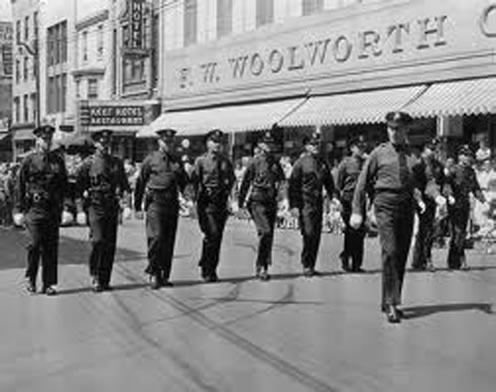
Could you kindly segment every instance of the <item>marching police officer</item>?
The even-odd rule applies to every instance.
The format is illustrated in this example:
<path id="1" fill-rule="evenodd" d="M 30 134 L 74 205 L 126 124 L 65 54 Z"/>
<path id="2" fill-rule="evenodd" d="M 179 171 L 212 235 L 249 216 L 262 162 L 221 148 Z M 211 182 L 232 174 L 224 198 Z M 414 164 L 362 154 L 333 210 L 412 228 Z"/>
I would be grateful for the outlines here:
<path id="1" fill-rule="evenodd" d="M 447 194 L 450 200 L 448 204 L 448 210 L 450 229 L 450 244 L 447 264 L 449 269 L 468 269 L 464 250 L 470 211 L 470 192 L 482 203 L 486 202 L 485 197 L 481 189 L 474 170 L 471 165 L 471 161 L 473 154 L 471 150 L 468 146 L 464 145 L 458 150 L 458 163 L 449 170 L 446 180 L 449 186 Z"/>
<path id="2" fill-rule="evenodd" d="M 90 235 L 92 246 L 89 261 L 89 268 L 93 290 L 97 292 L 111 290 L 110 283 L 112 270 L 115 254 L 117 236 L 118 218 L 120 206 L 120 200 L 124 199 L 130 189 L 125 172 L 123 162 L 120 158 L 110 155 L 112 130 L 102 130 L 92 134 L 95 146 L 95 153 L 86 158 L 78 169 L 76 176 L 76 187 L 79 198 L 78 209 L 83 218 L 87 213 L 87 219 L 90 229 Z"/>
<path id="3" fill-rule="evenodd" d="M 143 200 L 146 213 L 146 228 L 148 247 L 148 259 L 149 263 L 145 271 L 150 275 L 151 289 L 158 289 L 164 286 L 173 286 L 169 281 L 179 214 L 179 192 L 183 192 L 188 180 L 187 175 L 180 160 L 173 155 L 173 144 L 176 131 L 172 129 L 157 130 L 159 148 L 147 156 L 143 162 L 136 184 L 134 199 L 135 199 L 135 210 L 141 215 Z"/>
<path id="4" fill-rule="evenodd" d="M 205 140 L 208 152 L 197 158 L 192 175 L 192 180 L 194 185 L 199 225 L 204 235 L 202 252 L 199 264 L 202 277 L 205 281 L 212 282 L 218 281 L 217 270 L 221 245 L 224 229 L 229 213 L 227 202 L 235 180 L 234 169 L 229 159 L 222 154 L 222 144 L 224 133 L 217 128 L 207 133 Z"/>
<path id="5" fill-rule="evenodd" d="M 425 183 L 421 184 L 422 198 L 425 206 L 422 211 L 417 207 L 418 223 L 418 227 L 413 254 L 412 267 L 413 270 L 425 270 L 434 271 L 431 255 L 434 238 L 434 229 L 436 210 L 437 206 L 444 209 L 446 205 L 446 200 L 443 196 L 444 184 L 444 166 L 435 158 L 435 152 L 437 144 L 436 139 L 428 142 L 424 145 L 420 160 L 421 169 L 425 174 Z"/>
<path id="6" fill-rule="evenodd" d="M 257 152 L 248 166 L 242 180 L 238 200 L 238 204 L 241 209 L 245 205 L 246 200 L 248 209 L 256 227 L 259 240 L 258 250 L 256 262 L 256 276 L 261 280 L 265 281 L 271 279 L 267 269 L 271 263 L 271 254 L 273 242 L 275 224 L 277 215 L 277 198 L 279 185 L 285 180 L 284 173 L 281 166 L 274 156 L 275 141 L 270 132 L 266 132 L 258 141 L 256 146 Z"/>
<path id="7" fill-rule="evenodd" d="M 342 208 L 341 215 L 345 225 L 343 250 L 339 257 L 344 271 L 363 272 L 362 268 L 364 248 L 364 240 L 366 232 L 364 223 L 357 229 L 352 228 L 349 222 L 352 211 L 352 201 L 358 178 L 365 161 L 365 155 L 366 143 L 363 135 L 351 137 L 348 143 L 351 155 L 343 159 L 338 168 L 336 184 Z M 350 257 L 352 263 L 350 268 Z"/>
<path id="8" fill-rule="evenodd" d="M 303 240 L 303 247 L 301 255 L 304 276 L 311 277 L 318 274 L 315 267 L 321 237 L 322 227 L 323 203 L 323 189 L 325 189 L 329 198 L 332 198 L 334 194 L 334 182 L 329 168 L 324 160 L 319 157 L 319 149 L 321 141 L 319 133 L 315 132 L 310 136 L 306 136 L 303 141 L 305 151 L 294 164 L 289 180 L 288 192 L 290 209 L 299 217 L 299 224 Z"/>
<path id="9" fill-rule="evenodd" d="M 415 189 L 419 186 L 421 171 L 417 168 L 418 160 L 408 150 L 406 136 L 407 131 L 412 119 L 407 113 L 397 111 L 386 114 L 388 142 L 381 144 L 372 151 L 359 176 L 353 200 L 350 224 L 353 228 L 357 229 L 362 226 L 365 213 L 366 193 L 373 194 L 373 201 L 382 251 L 382 311 L 386 313 L 387 320 L 392 323 L 400 322 L 402 313 L 397 307 L 401 302 L 401 295 L 405 270 L 412 234 L 415 203 Z"/>
<path id="10" fill-rule="evenodd" d="M 47 295 L 56 295 L 58 252 L 59 228 L 67 184 L 67 173 L 64 160 L 59 154 L 50 150 L 55 129 L 51 126 L 45 125 L 36 128 L 33 132 L 36 137 L 36 150 L 24 159 L 20 168 L 16 189 L 16 213 L 14 217 L 17 225 L 25 220 L 29 235 L 27 268 L 25 273 L 26 281 L 26 288 L 29 293 L 35 293 L 39 261 L 41 256 L 42 268 L 42 292 Z"/>

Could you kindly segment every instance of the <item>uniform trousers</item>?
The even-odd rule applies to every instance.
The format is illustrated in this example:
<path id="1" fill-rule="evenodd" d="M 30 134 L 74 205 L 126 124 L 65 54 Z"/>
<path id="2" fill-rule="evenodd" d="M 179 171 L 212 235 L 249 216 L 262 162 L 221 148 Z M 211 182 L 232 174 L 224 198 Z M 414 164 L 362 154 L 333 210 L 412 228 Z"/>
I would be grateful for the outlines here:
<path id="1" fill-rule="evenodd" d="M 468 205 L 459 206 L 448 208 L 450 233 L 450 240 L 448 258 L 448 268 L 455 269 L 459 269 L 465 257 L 465 241 L 467 234 L 467 228 L 470 212 L 470 206 Z"/>
<path id="2" fill-rule="evenodd" d="M 47 212 L 41 216 L 37 213 L 28 213 L 26 216 L 26 225 L 29 236 L 29 242 L 27 246 L 27 267 L 25 277 L 29 279 L 32 284 L 35 285 L 39 266 L 40 258 L 42 266 L 42 283 L 44 288 L 57 284 L 58 247 L 60 219 L 58 215 Z"/>
<path id="3" fill-rule="evenodd" d="M 88 209 L 88 221 L 90 228 L 90 236 L 92 247 L 90 255 L 89 264 L 90 275 L 97 279 L 98 283 L 103 286 L 108 286 L 110 282 L 116 247 L 118 219 L 118 206 L 110 206 L 106 208 L 101 206 L 90 205 Z"/>
<path id="4" fill-rule="evenodd" d="M 352 264 L 352 270 L 357 270 L 361 268 L 363 262 L 364 246 L 365 230 L 363 226 L 359 229 L 355 229 L 350 226 L 350 220 L 352 209 L 351 201 L 341 200 L 342 210 L 341 216 L 345 225 L 343 250 L 340 255 L 341 261 L 342 259 L 347 266 L 350 258 L 351 258 Z"/>
<path id="5" fill-rule="evenodd" d="M 204 203 L 200 202 L 197 207 L 198 218 L 201 231 L 204 235 L 202 247 L 202 252 L 199 264 L 206 276 L 208 276 L 215 273 L 219 262 L 219 258 L 224 229 L 229 214 L 224 204 L 222 205 L 218 205 L 214 203 Z"/>
<path id="6" fill-rule="evenodd" d="M 322 213 L 323 215 L 322 201 L 316 205 L 308 203 L 305 203 L 299 211 L 299 223 L 300 229 L 303 239 L 303 246 L 301 254 L 301 262 L 304 268 L 314 269 L 317 257 L 321 239 L 322 225 Z"/>
<path id="7" fill-rule="evenodd" d="M 259 240 L 256 263 L 257 267 L 267 268 L 271 263 L 271 255 L 273 243 L 275 225 L 277 213 L 277 204 L 274 202 L 270 202 L 266 203 L 257 201 L 250 201 L 248 208 L 251 216 L 255 224 Z"/>
<path id="8" fill-rule="evenodd" d="M 436 205 L 434 202 L 426 201 L 426 209 L 422 214 L 418 213 L 418 231 L 416 237 L 413 255 L 412 267 L 415 269 L 424 269 L 428 263 L 432 263 L 432 250 L 434 239 L 435 221 Z"/>
<path id="9" fill-rule="evenodd" d="M 414 208 L 413 197 L 408 193 L 404 194 L 400 193 L 382 191 L 376 194 L 374 200 L 374 206 L 382 254 L 382 309 L 387 305 L 397 305 L 401 304 L 401 296 L 406 264 L 413 230 Z"/>
<path id="10" fill-rule="evenodd" d="M 148 265 L 145 272 L 151 275 L 158 276 L 166 280 L 169 280 L 172 263 L 179 213 L 179 206 L 177 201 L 171 201 L 168 203 L 163 203 L 151 202 L 147 209 L 146 220 L 146 227 L 148 250 Z"/>

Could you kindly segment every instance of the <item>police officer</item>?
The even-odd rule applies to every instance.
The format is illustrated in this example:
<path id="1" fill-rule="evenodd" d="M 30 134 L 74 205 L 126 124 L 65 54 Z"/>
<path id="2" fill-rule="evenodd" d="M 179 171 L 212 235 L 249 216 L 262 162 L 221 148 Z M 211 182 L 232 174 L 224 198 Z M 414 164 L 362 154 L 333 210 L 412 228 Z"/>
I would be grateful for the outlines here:
<path id="1" fill-rule="evenodd" d="M 200 228 L 204 235 L 202 252 L 199 264 L 202 277 L 205 281 L 212 282 L 218 281 L 217 270 L 221 245 L 224 229 L 229 213 L 227 202 L 235 180 L 234 169 L 229 159 L 222 154 L 222 144 L 224 133 L 217 128 L 207 133 L 205 140 L 207 152 L 198 158 L 195 163 L 192 178 L 194 186 L 198 217 Z"/>
<path id="2" fill-rule="evenodd" d="M 188 180 L 187 175 L 179 159 L 173 155 L 173 144 L 176 131 L 172 129 L 163 129 L 156 132 L 158 136 L 158 150 L 148 155 L 143 162 L 136 184 L 134 199 L 135 203 L 135 209 L 140 217 L 143 203 L 146 214 L 146 228 L 148 247 L 148 259 L 149 263 L 145 271 L 150 275 L 151 289 L 158 289 L 164 286 L 173 286 L 169 281 L 179 214 L 179 192 L 183 192 Z"/>
<path id="3" fill-rule="evenodd" d="M 271 279 L 267 269 L 271 263 L 271 254 L 273 242 L 275 224 L 277 215 L 277 198 L 279 186 L 285 178 L 284 173 L 281 166 L 274 156 L 273 152 L 275 148 L 275 141 L 270 132 L 266 132 L 259 139 L 256 146 L 257 152 L 248 166 L 242 180 L 238 201 L 238 205 L 243 208 L 246 200 L 248 209 L 256 227 L 259 240 L 258 250 L 256 262 L 256 277 L 264 281 Z"/>
<path id="4" fill-rule="evenodd" d="M 345 225 L 343 250 L 339 257 L 341 261 L 342 269 L 346 272 L 351 270 L 352 272 L 363 272 L 362 268 L 364 248 L 364 240 L 366 232 L 364 223 L 357 229 L 351 227 L 349 221 L 351 216 L 353 195 L 356 187 L 357 181 L 365 160 L 366 141 L 363 135 L 350 138 L 348 145 L 351 155 L 343 159 L 338 168 L 337 178 L 336 183 L 340 201 L 342 206 L 341 215 Z M 349 263 L 351 257 L 351 269 Z"/>
<path id="5" fill-rule="evenodd" d="M 436 211 L 437 207 L 442 208 L 446 208 L 446 200 L 443 195 L 444 185 L 444 166 L 436 159 L 435 154 L 437 144 L 437 140 L 433 140 L 424 144 L 420 160 L 421 169 L 425 174 L 425 183 L 421 184 L 422 198 L 424 205 L 423 209 L 418 208 L 416 209 L 418 217 L 418 227 L 413 254 L 412 267 L 413 270 L 425 270 L 434 271 L 431 254 L 434 238 L 434 228 Z"/>
<path id="6" fill-rule="evenodd" d="M 421 172 L 418 168 L 418 160 L 408 151 L 407 142 L 407 131 L 412 119 L 406 112 L 391 112 L 386 115 L 388 142 L 381 144 L 372 151 L 359 176 L 353 200 L 350 225 L 357 230 L 363 223 L 365 212 L 366 193 L 373 194 L 373 202 L 382 251 L 382 311 L 386 313 L 388 321 L 394 323 L 400 322 L 402 313 L 397 307 L 401 302 L 401 295 L 406 263 L 412 234 L 415 202 L 415 190 L 419 185 Z"/>
<path id="7" fill-rule="evenodd" d="M 458 163 L 449 170 L 446 180 L 449 186 L 447 194 L 450 200 L 448 204 L 448 210 L 450 230 L 450 243 L 447 263 L 449 269 L 468 269 L 464 250 L 470 211 L 470 196 L 471 192 L 482 204 L 486 202 L 485 197 L 481 189 L 474 170 L 471 166 L 471 161 L 473 157 L 473 153 L 469 147 L 465 145 L 458 150 Z"/>
<path id="8" fill-rule="evenodd" d="M 323 208 L 323 189 L 325 189 L 329 198 L 334 197 L 334 182 L 329 168 L 324 160 L 319 157 L 319 148 L 321 143 L 320 134 L 315 132 L 310 136 L 306 136 L 303 141 L 305 150 L 293 166 L 289 180 L 288 192 L 290 209 L 292 210 L 293 214 L 299 216 L 299 225 L 303 239 L 303 247 L 301 255 L 301 262 L 303 266 L 303 274 L 307 277 L 311 277 L 318 274 L 315 267 L 321 237 Z"/>
<path id="9" fill-rule="evenodd" d="M 18 225 L 25 221 L 29 235 L 27 269 L 25 274 L 26 280 L 26 288 L 29 293 L 35 293 L 38 269 L 40 257 L 42 262 L 42 292 L 48 295 L 56 295 L 59 229 L 65 193 L 67 188 L 67 173 L 64 161 L 60 155 L 51 151 L 52 140 L 55 129 L 51 126 L 45 125 L 36 128 L 33 132 L 36 138 L 36 149 L 24 159 L 21 165 L 17 181 L 16 192 L 16 212 L 14 219 Z"/>
<path id="10" fill-rule="evenodd" d="M 111 290 L 110 283 L 112 270 L 115 254 L 117 235 L 118 218 L 121 200 L 125 198 L 130 189 L 125 172 L 123 162 L 120 158 L 111 155 L 110 151 L 112 134 L 112 130 L 102 130 L 92 134 L 95 146 L 95 153 L 86 158 L 78 169 L 76 176 L 76 191 L 79 199 L 78 206 L 78 221 L 82 220 L 81 215 L 87 213 L 87 219 L 90 229 L 90 235 L 92 246 L 89 261 L 89 267 L 92 287 L 95 292 Z"/>

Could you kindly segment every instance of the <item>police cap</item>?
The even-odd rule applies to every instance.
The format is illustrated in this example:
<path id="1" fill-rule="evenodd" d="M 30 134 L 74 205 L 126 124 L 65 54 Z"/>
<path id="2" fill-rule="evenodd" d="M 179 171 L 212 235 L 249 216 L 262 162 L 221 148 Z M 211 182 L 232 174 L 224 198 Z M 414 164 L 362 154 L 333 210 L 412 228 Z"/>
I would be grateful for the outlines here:
<path id="1" fill-rule="evenodd" d="M 364 135 L 354 135 L 356 136 L 351 136 L 348 140 L 347 144 L 350 149 L 353 146 L 361 146 L 365 147 L 367 143 L 366 139 Z"/>
<path id="2" fill-rule="evenodd" d="M 55 128 L 53 126 L 49 125 L 44 125 L 37 127 L 33 130 L 33 134 L 38 137 L 44 135 L 50 134 L 51 136 L 55 132 Z"/>
<path id="3" fill-rule="evenodd" d="M 440 143 L 439 139 L 435 138 L 434 139 L 428 140 L 428 141 L 424 143 L 423 147 L 424 149 L 435 150 L 439 144 Z"/>
<path id="4" fill-rule="evenodd" d="M 210 140 L 214 141 L 215 142 L 222 142 L 223 138 L 225 134 L 219 129 L 211 129 L 205 136 L 205 143 Z"/>
<path id="5" fill-rule="evenodd" d="M 316 145 L 320 144 L 321 140 L 321 136 L 320 133 L 316 132 L 314 132 L 310 135 L 305 135 L 305 137 L 303 139 L 303 145 L 306 145 L 311 144 Z"/>
<path id="6" fill-rule="evenodd" d="M 386 114 L 385 119 L 388 126 L 392 128 L 397 128 L 402 126 L 406 126 L 412 123 L 413 119 L 412 118 L 408 113 L 400 111 L 393 111 Z"/>
<path id="7" fill-rule="evenodd" d="M 177 132 L 176 130 L 169 128 L 163 128 L 165 129 L 160 129 L 155 132 L 159 137 L 163 137 L 171 139 L 174 137 Z"/>
<path id="8" fill-rule="evenodd" d="M 112 137 L 113 131 L 108 129 L 103 129 L 105 130 L 101 130 L 93 132 L 92 132 L 91 136 L 94 142 L 98 142 L 103 139 L 108 139 Z"/>
<path id="9" fill-rule="evenodd" d="M 264 143 L 267 144 L 274 144 L 275 142 L 275 140 L 272 134 L 272 132 L 268 131 L 264 131 L 266 132 L 262 132 L 257 141 L 258 144 Z"/>
<path id="10" fill-rule="evenodd" d="M 458 150 L 458 155 L 463 155 L 472 157 L 474 155 L 472 149 L 467 145 L 462 145 Z"/>

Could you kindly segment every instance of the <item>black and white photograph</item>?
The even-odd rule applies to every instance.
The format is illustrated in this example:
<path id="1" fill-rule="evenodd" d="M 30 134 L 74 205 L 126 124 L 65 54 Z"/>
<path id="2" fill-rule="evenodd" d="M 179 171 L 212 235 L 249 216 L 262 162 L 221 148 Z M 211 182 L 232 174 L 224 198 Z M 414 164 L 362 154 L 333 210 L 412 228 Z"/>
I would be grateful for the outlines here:
<path id="1" fill-rule="evenodd" d="M 496 0 L 0 0 L 0 379 L 0 392 L 470 392 L 496 392 Z"/>

